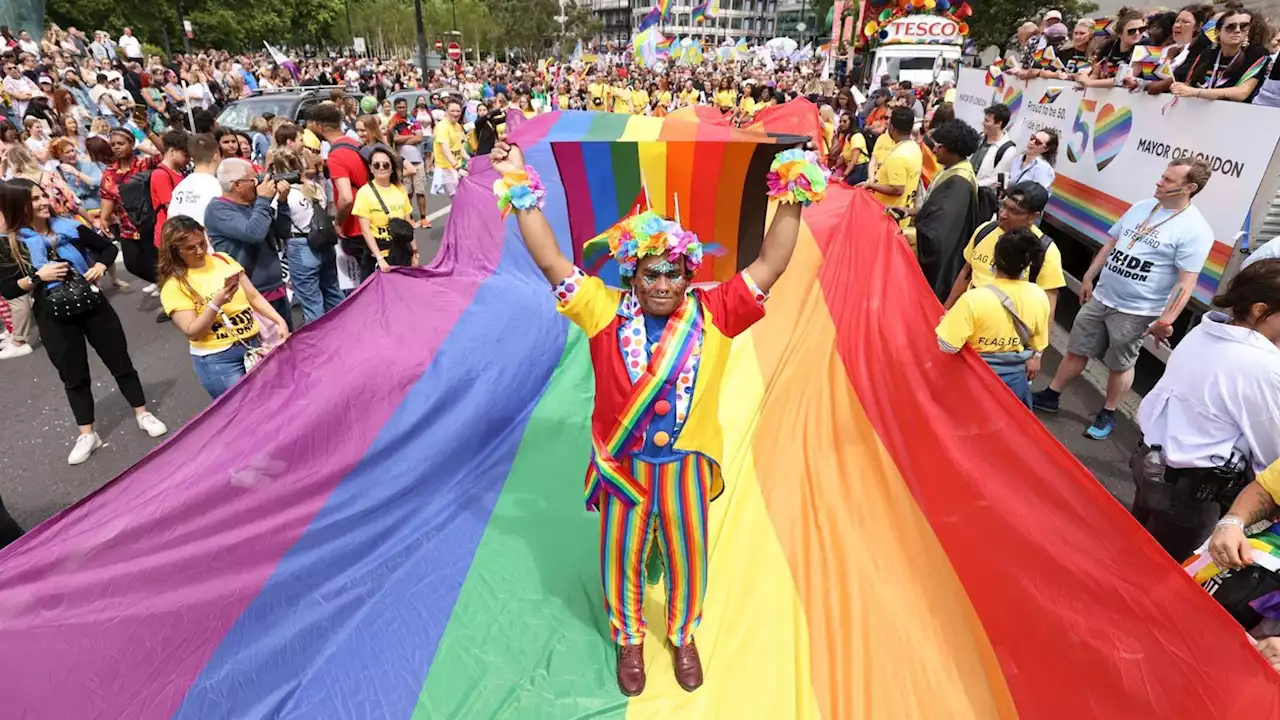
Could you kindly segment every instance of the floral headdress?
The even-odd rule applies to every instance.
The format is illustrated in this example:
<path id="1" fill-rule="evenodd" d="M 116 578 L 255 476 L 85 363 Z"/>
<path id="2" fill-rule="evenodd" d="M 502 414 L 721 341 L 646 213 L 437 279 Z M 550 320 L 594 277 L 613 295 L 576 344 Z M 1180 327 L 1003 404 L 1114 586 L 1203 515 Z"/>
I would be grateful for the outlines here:
<path id="1" fill-rule="evenodd" d="M 639 259 L 648 256 L 664 256 L 673 263 L 682 255 L 685 259 L 686 270 L 696 272 L 702 263 L 704 249 L 696 234 L 681 227 L 678 221 L 668 220 L 656 212 L 649 210 L 624 219 L 605 232 L 604 237 L 608 242 L 609 252 L 617 262 L 624 277 L 634 276 Z"/>

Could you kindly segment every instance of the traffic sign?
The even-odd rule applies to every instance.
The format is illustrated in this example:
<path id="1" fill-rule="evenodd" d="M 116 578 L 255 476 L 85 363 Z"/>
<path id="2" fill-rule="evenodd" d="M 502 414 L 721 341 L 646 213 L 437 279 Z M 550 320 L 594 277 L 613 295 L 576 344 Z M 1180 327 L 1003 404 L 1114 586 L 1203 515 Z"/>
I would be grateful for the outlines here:
<path id="1" fill-rule="evenodd" d="M 462 53 L 460 45 L 454 41 L 448 44 L 447 52 L 447 56 L 450 60 L 457 61 L 461 59 Z"/>

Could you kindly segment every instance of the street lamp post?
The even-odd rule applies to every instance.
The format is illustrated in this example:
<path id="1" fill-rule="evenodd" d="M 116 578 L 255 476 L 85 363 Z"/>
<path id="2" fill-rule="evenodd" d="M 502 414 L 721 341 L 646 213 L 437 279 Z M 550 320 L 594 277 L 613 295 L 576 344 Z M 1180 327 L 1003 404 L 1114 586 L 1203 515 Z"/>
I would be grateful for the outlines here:
<path id="1" fill-rule="evenodd" d="M 416 29 L 416 38 L 418 61 L 423 78 L 426 78 L 427 68 L 427 48 L 425 34 L 424 23 L 422 13 L 421 0 L 414 0 L 414 6 Z"/>

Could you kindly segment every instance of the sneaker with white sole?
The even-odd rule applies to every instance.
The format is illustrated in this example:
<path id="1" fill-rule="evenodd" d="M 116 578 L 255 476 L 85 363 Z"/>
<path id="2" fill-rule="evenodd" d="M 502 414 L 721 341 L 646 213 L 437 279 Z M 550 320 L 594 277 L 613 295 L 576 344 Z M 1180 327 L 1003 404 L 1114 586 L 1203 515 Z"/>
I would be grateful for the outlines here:
<path id="1" fill-rule="evenodd" d="M 162 436 L 167 433 L 167 426 L 152 414 L 148 412 L 136 416 L 137 423 L 140 428 L 147 432 L 148 435 L 153 438 Z"/>
<path id="2" fill-rule="evenodd" d="M 24 343 L 20 345 L 9 342 L 0 347 L 0 360 L 16 358 L 31 354 L 34 350 L 29 343 Z"/>
<path id="3" fill-rule="evenodd" d="M 102 441 L 96 432 L 92 433 L 79 435 L 71 452 L 68 457 L 68 464 L 73 466 L 81 464 L 88 460 L 92 453 L 102 446 Z"/>
<path id="4" fill-rule="evenodd" d="M 146 286 L 140 291 L 145 294 L 150 294 L 154 293 L 158 290 L 157 285 L 153 283 Z"/>

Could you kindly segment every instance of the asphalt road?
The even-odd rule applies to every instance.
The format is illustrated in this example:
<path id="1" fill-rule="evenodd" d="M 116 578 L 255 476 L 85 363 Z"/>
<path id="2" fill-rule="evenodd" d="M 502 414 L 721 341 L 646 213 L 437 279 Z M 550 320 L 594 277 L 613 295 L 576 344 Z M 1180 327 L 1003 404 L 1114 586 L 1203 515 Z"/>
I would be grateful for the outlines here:
<path id="1" fill-rule="evenodd" d="M 35 352 L 25 357 L 0 361 L 0 401 L 4 417 L 0 432 L 0 493 L 8 510 L 23 527 L 28 529 L 88 495 L 141 459 L 164 438 L 152 439 L 136 425 L 132 412 L 108 371 L 93 352 L 89 353 L 96 406 L 96 429 L 105 444 L 86 463 L 73 467 L 65 462 L 78 433 L 60 381 L 35 333 Z M 132 359 L 142 381 L 150 410 L 174 431 L 209 404 L 209 397 L 194 377 L 185 338 L 169 323 L 156 323 L 160 300 L 142 295 L 139 291 L 145 284 L 118 266 L 119 276 L 133 284 L 132 290 L 108 292 L 111 304 L 121 318 Z M 436 255 L 448 215 L 433 220 L 434 229 L 416 231 L 423 263 Z M 428 212 L 433 213 L 447 206 L 444 198 L 429 197 Z M 302 318 L 295 306 L 294 323 Z"/>
<path id="2" fill-rule="evenodd" d="M 0 362 L 0 389 L 5 419 L 0 438 L 0 493 L 13 516 L 28 529 L 91 493 L 136 462 L 160 442 L 139 429 L 112 378 L 95 355 L 90 354 L 97 409 L 97 429 L 105 444 L 88 462 L 76 467 L 66 465 L 66 457 L 77 434 L 58 376 L 38 342 L 33 355 Z M 146 389 L 149 408 L 174 431 L 209 404 L 209 399 L 193 375 L 185 339 L 168 323 L 155 323 L 159 302 L 137 292 L 142 285 L 120 268 L 121 276 L 135 284 L 131 291 L 110 293 L 110 301 L 122 319 L 132 358 Z M 1086 438 L 1082 433 L 1103 400 L 1083 378 L 1064 393 L 1059 415 L 1039 415 L 1053 434 L 1127 507 L 1134 495 L 1126 461 L 1138 437 L 1137 427 L 1122 417 L 1113 437 L 1101 442 Z M 434 229 L 417 231 L 424 264 L 436 253 L 448 215 L 436 219 Z M 1061 357 L 1051 351 L 1045 355 L 1044 375 L 1034 386 L 1044 387 Z M 445 204 L 434 197 L 428 211 L 440 210 Z"/>

